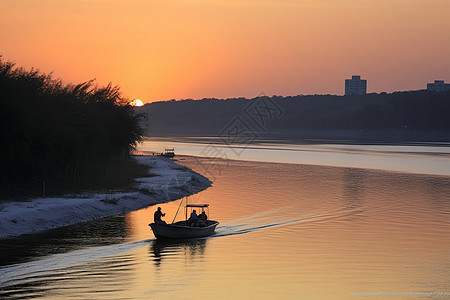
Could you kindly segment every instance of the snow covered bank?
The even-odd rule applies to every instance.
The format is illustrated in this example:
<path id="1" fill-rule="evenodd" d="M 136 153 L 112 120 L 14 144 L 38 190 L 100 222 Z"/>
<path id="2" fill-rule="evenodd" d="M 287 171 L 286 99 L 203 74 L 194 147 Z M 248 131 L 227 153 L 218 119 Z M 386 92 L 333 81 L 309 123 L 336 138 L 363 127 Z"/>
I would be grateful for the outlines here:
<path id="1" fill-rule="evenodd" d="M 155 156 L 134 156 L 136 160 L 151 167 L 148 177 L 138 179 L 133 191 L 111 191 L 107 193 L 85 194 L 54 198 L 34 198 L 24 202 L 14 202 L 0 203 L 0 238 L 6 238 L 68 225 L 91 220 L 103 217 L 125 213 L 143 208 L 153 204 L 175 200 L 185 196 L 197 193 L 211 186 L 211 182 L 205 177 L 173 162 L 166 158 Z"/>

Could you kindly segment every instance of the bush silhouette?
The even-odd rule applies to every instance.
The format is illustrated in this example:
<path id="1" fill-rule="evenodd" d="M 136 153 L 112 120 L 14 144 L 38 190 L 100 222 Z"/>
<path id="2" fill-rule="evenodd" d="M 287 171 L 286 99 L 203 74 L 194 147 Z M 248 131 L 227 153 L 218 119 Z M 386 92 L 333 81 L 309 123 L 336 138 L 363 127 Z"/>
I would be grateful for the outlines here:
<path id="1" fill-rule="evenodd" d="M 123 98 L 118 87 L 109 84 L 105 87 L 95 86 L 93 80 L 76 85 L 65 84 L 35 69 L 27 70 L 15 67 L 13 63 L 3 60 L 0 55 L 0 137 L 3 145 L 0 149 L 0 185 L 5 195 L 16 189 L 26 189 L 44 180 L 57 182 L 59 181 L 76 180 L 77 169 L 94 161 L 104 160 L 109 158 L 126 157 L 142 138 L 143 130 L 139 125 L 143 115 L 135 114 L 127 99 Z"/>

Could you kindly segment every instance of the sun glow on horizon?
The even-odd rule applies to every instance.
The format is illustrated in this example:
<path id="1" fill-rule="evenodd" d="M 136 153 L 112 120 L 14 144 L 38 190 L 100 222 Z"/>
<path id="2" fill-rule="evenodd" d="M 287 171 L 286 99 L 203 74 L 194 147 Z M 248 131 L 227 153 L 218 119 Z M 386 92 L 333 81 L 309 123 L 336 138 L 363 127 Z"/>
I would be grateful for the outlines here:
<path id="1" fill-rule="evenodd" d="M 134 100 L 130 102 L 130 105 L 139 107 L 144 105 L 143 101 L 139 99 L 134 99 Z"/>

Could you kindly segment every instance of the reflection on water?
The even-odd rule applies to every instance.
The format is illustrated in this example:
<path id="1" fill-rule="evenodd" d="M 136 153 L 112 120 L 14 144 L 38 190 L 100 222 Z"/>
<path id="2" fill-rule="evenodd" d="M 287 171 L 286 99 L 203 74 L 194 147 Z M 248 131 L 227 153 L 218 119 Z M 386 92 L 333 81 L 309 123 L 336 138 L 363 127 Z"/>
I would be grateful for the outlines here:
<path id="1" fill-rule="evenodd" d="M 198 240 L 175 241 L 165 240 L 156 240 L 152 242 L 150 249 L 150 257 L 154 260 L 155 266 L 159 267 L 163 260 L 173 255 L 180 255 L 181 252 L 188 260 L 194 256 L 202 256 L 204 255 L 207 239 L 200 239 Z"/>
<path id="2" fill-rule="evenodd" d="M 179 155 L 204 156 L 215 158 L 244 160 L 252 161 L 286 163 L 357 168 L 388 170 L 402 172 L 450 176 L 450 147 L 431 145 L 421 145 L 417 146 L 405 145 L 363 145 L 323 144 L 281 144 L 265 142 L 244 145 L 224 145 L 221 139 L 211 137 L 202 142 L 191 142 L 187 139 L 183 142 L 171 142 L 171 146 L 175 148 L 175 152 Z M 141 151 L 154 152 L 161 152 L 167 144 L 166 140 L 153 140 L 145 141 L 137 148 Z"/>
<path id="3" fill-rule="evenodd" d="M 355 293 L 394 293 L 447 292 L 450 281 L 450 265 L 448 257 L 450 246 L 450 177 L 401 173 L 363 169 L 242 161 L 224 161 L 220 159 L 181 157 L 180 162 L 195 170 L 221 168 L 212 187 L 190 198 L 191 202 L 210 203 L 210 217 L 221 222 L 213 237 L 193 241 L 165 242 L 155 240 L 148 225 L 155 210 L 154 206 L 119 217 L 97 221 L 89 225 L 98 230 L 89 230 L 81 225 L 70 226 L 48 236 L 51 232 L 30 237 L 28 243 L 5 246 L 20 249 L 41 239 L 36 249 L 44 249 L 41 254 L 36 250 L 25 253 L 26 259 L 9 256 L 0 270 L 0 297 L 21 298 L 41 296 L 52 299 L 75 298 L 94 299 L 193 299 L 209 297 L 215 299 L 253 298 L 264 299 L 360 299 Z M 180 201 L 160 204 L 166 215 L 166 221 L 171 222 Z M 60 239 L 59 251 L 46 251 L 59 245 L 52 240 Z M 396 296 L 395 299 L 420 299 L 420 297 Z M 446 299 L 441 296 L 431 296 L 426 299 Z"/>
<path id="4" fill-rule="evenodd" d="M 100 221 L 93 221 L 55 229 L 38 234 L 24 235 L 18 238 L 1 240 L 0 257 L 0 266 L 20 262 L 30 261 L 37 256 L 45 256 L 93 246 L 107 245 L 120 243 L 124 241 L 126 237 L 126 230 L 124 216 L 113 216 L 104 218 Z"/>
<path id="5" fill-rule="evenodd" d="M 346 168 L 344 171 L 343 181 L 344 187 L 343 199 L 345 199 L 348 203 L 349 207 L 355 207 L 362 206 L 364 200 L 365 182 L 367 179 L 366 173 L 367 171 L 363 169 L 355 169 Z"/>

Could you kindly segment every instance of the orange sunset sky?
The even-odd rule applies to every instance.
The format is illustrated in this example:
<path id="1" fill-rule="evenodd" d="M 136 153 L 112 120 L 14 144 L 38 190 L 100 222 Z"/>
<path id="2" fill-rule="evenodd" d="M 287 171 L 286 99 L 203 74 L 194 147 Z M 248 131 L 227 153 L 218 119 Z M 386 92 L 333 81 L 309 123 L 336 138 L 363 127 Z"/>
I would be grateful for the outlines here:
<path id="1" fill-rule="evenodd" d="M 263 92 L 269 95 L 328 94 L 344 94 L 344 79 L 357 74 L 368 80 L 368 92 L 385 92 L 422 89 L 435 79 L 450 81 L 450 0 L 444 0 L 176 0 L 0 0 L 0 54 L 5 58 L 27 68 L 35 67 L 46 73 L 51 72 L 65 82 L 79 83 L 95 78 L 101 86 L 110 82 L 120 86 L 125 97 L 141 99 L 145 102 L 174 99 L 213 97 L 217 98 L 240 97 L 253 97 Z"/>

